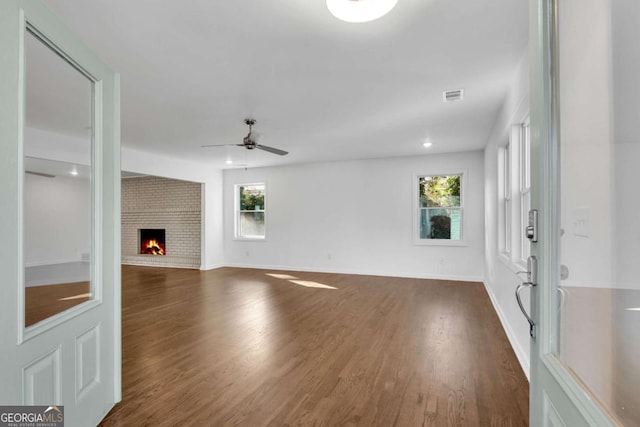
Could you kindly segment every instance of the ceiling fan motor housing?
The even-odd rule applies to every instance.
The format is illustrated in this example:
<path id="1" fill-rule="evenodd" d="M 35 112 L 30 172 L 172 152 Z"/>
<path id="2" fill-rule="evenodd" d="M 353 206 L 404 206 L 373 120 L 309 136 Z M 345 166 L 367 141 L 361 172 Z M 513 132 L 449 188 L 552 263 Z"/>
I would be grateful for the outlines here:
<path id="1" fill-rule="evenodd" d="M 247 149 L 252 150 L 256 148 L 256 142 L 252 140 L 251 136 L 252 130 L 252 126 L 255 125 L 256 121 L 255 119 L 247 118 L 244 120 L 245 124 L 249 126 L 249 132 L 245 138 L 243 140 L 243 144 Z"/>
<path id="2" fill-rule="evenodd" d="M 251 139 L 251 133 L 249 133 L 243 140 L 243 144 L 246 148 L 251 150 L 256 148 L 256 142 Z"/>

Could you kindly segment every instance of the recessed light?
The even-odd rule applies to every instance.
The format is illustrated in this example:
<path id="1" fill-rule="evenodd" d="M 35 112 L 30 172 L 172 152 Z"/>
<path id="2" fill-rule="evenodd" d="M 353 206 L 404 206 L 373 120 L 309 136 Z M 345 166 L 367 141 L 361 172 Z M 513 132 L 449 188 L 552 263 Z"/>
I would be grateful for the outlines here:
<path id="1" fill-rule="evenodd" d="M 74 166 L 72 170 L 68 173 L 73 176 L 77 176 L 79 174 L 76 167 Z"/>
<path id="2" fill-rule="evenodd" d="M 231 159 L 228 159 L 224 162 L 229 165 L 233 163 Z"/>
<path id="3" fill-rule="evenodd" d="M 429 141 L 425 141 L 423 144 L 423 147 L 428 148 L 430 148 L 433 144 L 433 143 Z"/>
<path id="4" fill-rule="evenodd" d="M 630 311 L 640 311 L 640 307 L 637 307 L 633 308 L 628 308 L 625 310 Z"/>

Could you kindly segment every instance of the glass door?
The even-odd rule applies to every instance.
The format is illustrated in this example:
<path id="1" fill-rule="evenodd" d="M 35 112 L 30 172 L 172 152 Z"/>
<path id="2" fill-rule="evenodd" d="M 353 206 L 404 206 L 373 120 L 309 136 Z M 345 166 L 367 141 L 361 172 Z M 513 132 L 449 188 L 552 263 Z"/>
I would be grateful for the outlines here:
<path id="1" fill-rule="evenodd" d="M 596 426 L 619 425 L 640 426 L 640 399 L 637 392 L 640 388 L 640 268 L 640 222 L 636 207 L 640 207 L 640 195 L 635 187 L 640 180 L 640 139 L 635 131 L 640 105 L 640 52 L 637 41 L 640 34 L 640 3 L 631 0 L 532 1 L 532 170 L 533 174 L 532 207 L 539 210 L 539 241 L 532 244 L 532 254 L 539 259 L 539 279 L 534 291 L 533 317 L 537 322 L 537 335 L 532 342 L 532 403 L 531 425 L 585 425 Z"/>

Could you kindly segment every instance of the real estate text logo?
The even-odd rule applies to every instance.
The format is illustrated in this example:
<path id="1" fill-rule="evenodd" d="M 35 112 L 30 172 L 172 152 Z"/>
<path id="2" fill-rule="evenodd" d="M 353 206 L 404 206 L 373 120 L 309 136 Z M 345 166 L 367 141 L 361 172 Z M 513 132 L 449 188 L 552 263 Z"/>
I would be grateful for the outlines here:
<path id="1" fill-rule="evenodd" d="M 64 406 L 0 406 L 0 427 L 64 427 Z"/>

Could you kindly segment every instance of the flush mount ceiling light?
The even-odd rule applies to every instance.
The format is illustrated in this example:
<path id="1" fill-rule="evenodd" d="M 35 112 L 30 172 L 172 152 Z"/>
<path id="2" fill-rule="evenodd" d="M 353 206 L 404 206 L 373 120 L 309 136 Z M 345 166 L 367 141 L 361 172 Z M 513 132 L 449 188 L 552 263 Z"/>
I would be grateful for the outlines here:
<path id="1" fill-rule="evenodd" d="M 428 148 L 429 148 L 434 144 L 431 141 L 427 140 L 425 140 L 424 144 L 423 142 L 423 147 Z"/>
<path id="2" fill-rule="evenodd" d="M 397 4 L 397 0 L 326 0 L 327 7 L 334 16 L 344 21 L 354 23 L 360 23 L 372 21 L 385 15 L 391 11 Z"/>

